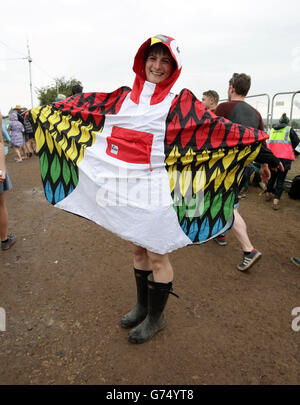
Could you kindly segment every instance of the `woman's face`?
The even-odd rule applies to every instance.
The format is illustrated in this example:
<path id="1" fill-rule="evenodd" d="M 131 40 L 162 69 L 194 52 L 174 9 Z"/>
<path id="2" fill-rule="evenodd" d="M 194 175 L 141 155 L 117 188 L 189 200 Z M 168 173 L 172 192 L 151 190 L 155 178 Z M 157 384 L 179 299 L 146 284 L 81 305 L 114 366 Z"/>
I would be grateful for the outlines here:
<path id="1" fill-rule="evenodd" d="M 167 52 L 163 53 L 151 52 L 151 50 L 146 61 L 145 66 L 146 80 L 152 83 L 158 84 L 170 77 L 173 71 L 173 60 L 171 56 Z"/>

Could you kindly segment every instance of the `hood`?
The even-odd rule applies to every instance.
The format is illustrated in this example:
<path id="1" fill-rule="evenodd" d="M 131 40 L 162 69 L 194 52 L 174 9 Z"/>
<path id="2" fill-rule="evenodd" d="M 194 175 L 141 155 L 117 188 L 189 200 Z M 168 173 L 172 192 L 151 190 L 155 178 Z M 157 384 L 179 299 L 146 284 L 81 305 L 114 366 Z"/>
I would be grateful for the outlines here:
<path id="1" fill-rule="evenodd" d="M 170 77 L 162 82 L 158 84 L 156 84 L 155 89 L 150 102 L 151 105 L 160 103 L 167 96 L 180 74 L 182 66 L 180 56 L 180 52 L 176 42 L 173 38 L 163 35 L 158 35 L 150 38 L 142 44 L 137 53 L 134 60 L 133 71 L 135 72 L 136 76 L 131 94 L 132 101 L 138 104 L 139 102 L 140 95 L 143 89 L 146 80 L 145 69 L 145 52 L 147 48 L 155 44 L 160 42 L 167 47 L 176 63 L 176 68 Z"/>
<path id="2" fill-rule="evenodd" d="M 12 121 L 18 121 L 18 118 L 17 113 L 11 113 L 9 117 L 9 120 Z"/>

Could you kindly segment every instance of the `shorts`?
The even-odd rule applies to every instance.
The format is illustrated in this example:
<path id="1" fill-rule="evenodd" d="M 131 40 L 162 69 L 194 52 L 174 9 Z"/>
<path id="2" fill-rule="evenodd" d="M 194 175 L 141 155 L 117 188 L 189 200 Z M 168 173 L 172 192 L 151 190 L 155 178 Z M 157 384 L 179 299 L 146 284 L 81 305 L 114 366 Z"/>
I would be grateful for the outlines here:
<path id="1" fill-rule="evenodd" d="M 31 139 L 34 139 L 34 133 L 33 132 L 31 133 L 25 133 L 25 142 L 26 142 Z"/>
<path id="2" fill-rule="evenodd" d="M 9 177 L 7 171 L 6 173 L 6 177 L 4 182 L 2 183 L 0 183 L 0 194 L 1 194 L 6 191 L 12 189 L 12 185 Z"/>

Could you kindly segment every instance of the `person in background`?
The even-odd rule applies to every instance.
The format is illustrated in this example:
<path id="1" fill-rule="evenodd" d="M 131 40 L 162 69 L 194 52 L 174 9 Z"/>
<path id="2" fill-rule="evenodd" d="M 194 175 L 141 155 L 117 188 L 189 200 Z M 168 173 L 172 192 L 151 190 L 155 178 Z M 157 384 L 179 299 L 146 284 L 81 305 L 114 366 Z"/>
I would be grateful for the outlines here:
<path id="1" fill-rule="evenodd" d="M 246 197 L 250 185 L 255 185 L 253 186 L 260 187 L 265 193 L 266 189 L 266 184 L 261 180 L 260 173 L 260 164 L 256 163 L 250 163 L 246 168 L 240 184 L 240 187 L 239 198 L 243 198 Z"/>
<path id="2" fill-rule="evenodd" d="M 22 114 L 23 109 L 22 109 L 21 105 L 16 105 L 13 109 L 12 113 L 13 112 L 17 114 L 18 121 L 24 126 L 24 118 Z M 28 158 L 28 152 L 26 144 L 25 135 L 25 131 L 23 131 L 23 144 L 21 148 L 20 147 L 20 152 L 22 159 L 24 159 Z M 22 154 L 21 152 L 23 152 L 23 156 Z"/>
<path id="3" fill-rule="evenodd" d="M 202 101 L 202 103 L 209 109 L 213 112 L 215 112 L 216 109 L 219 101 L 219 96 L 217 92 L 213 90 L 210 90 L 203 92 Z"/>
<path id="4" fill-rule="evenodd" d="M 229 81 L 228 94 L 228 102 L 220 103 L 215 110 L 215 114 L 226 118 L 235 123 L 241 124 L 245 126 L 264 130 L 264 125 L 260 113 L 244 100 L 251 86 L 251 77 L 243 73 L 234 73 L 232 77 Z M 247 231 L 247 226 L 244 220 L 238 211 L 239 203 L 238 193 L 237 192 L 234 211 L 235 219 L 232 229 L 242 248 L 243 252 L 243 258 L 241 263 L 237 265 L 237 270 L 244 271 L 248 269 L 261 257 L 261 253 L 254 247 L 249 238 Z M 262 144 L 260 151 L 255 160 L 257 163 L 261 163 L 261 177 L 264 182 L 268 181 L 270 177 L 270 172 L 269 167 L 277 170 L 277 167 L 280 166 L 280 161 Z M 214 239 L 221 245 L 226 245 L 227 243 L 225 235 L 221 235 Z"/>
<path id="5" fill-rule="evenodd" d="M 32 126 L 30 122 L 27 118 L 24 117 L 24 121 L 25 137 L 26 147 L 28 152 L 27 156 L 30 157 L 34 154 L 36 154 L 35 145 L 35 141 L 34 134 Z"/>
<path id="6" fill-rule="evenodd" d="M 10 135 L 12 144 L 17 157 L 16 158 L 17 163 L 22 162 L 21 149 L 24 143 L 23 133 L 24 131 L 24 127 L 22 123 L 18 120 L 18 117 L 16 113 L 11 113 L 9 119 L 10 121 L 8 127 L 8 131 Z"/>
<path id="7" fill-rule="evenodd" d="M 12 113 L 13 112 L 17 114 L 18 121 L 19 120 L 23 125 L 24 123 L 24 118 L 22 114 L 22 107 L 20 105 L 16 105 L 13 109 Z"/>
<path id="8" fill-rule="evenodd" d="M 4 147 L 4 143 L 2 135 L 2 115 L 0 111 L 0 230 L 1 246 L 1 250 L 6 250 L 10 248 L 14 244 L 16 240 L 16 236 L 12 234 L 8 234 L 8 214 L 6 204 L 5 192 L 13 187 L 12 186 L 8 174 L 6 170 L 5 158 Z"/>
<path id="9" fill-rule="evenodd" d="M 284 112 L 281 117 L 278 124 L 273 128 L 271 130 L 270 137 L 267 141 L 267 145 L 274 155 L 279 158 L 284 167 L 284 171 L 271 172 L 271 177 L 267 185 L 267 188 L 265 196 L 266 201 L 269 201 L 273 199 L 273 209 L 276 210 L 280 209 L 279 201 L 283 192 L 284 181 L 288 172 L 291 168 L 292 161 L 295 160 L 295 153 L 294 151 L 297 147 L 299 143 L 299 139 L 295 131 L 288 125 L 289 119 Z"/>
<path id="10" fill-rule="evenodd" d="M 55 102 L 61 101 L 67 98 L 66 97 L 64 94 L 58 94 L 55 99 Z"/>
<path id="11" fill-rule="evenodd" d="M 81 93 L 83 92 L 83 88 L 80 84 L 76 84 L 72 86 L 72 95 L 79 94 L 77 93 Z"/>

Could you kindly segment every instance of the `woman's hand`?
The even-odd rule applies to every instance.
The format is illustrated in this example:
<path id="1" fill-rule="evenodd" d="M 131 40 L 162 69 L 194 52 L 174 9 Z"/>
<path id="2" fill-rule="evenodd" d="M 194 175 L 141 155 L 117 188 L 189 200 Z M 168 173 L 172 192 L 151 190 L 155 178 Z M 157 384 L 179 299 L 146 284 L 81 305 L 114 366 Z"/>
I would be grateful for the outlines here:
<path id="1" fill-rule="evenodd" d="M 0 168 L 0 183 L 3 183 L 5 180 L 6 174 L 6 170 L 1 170 Z"/>

